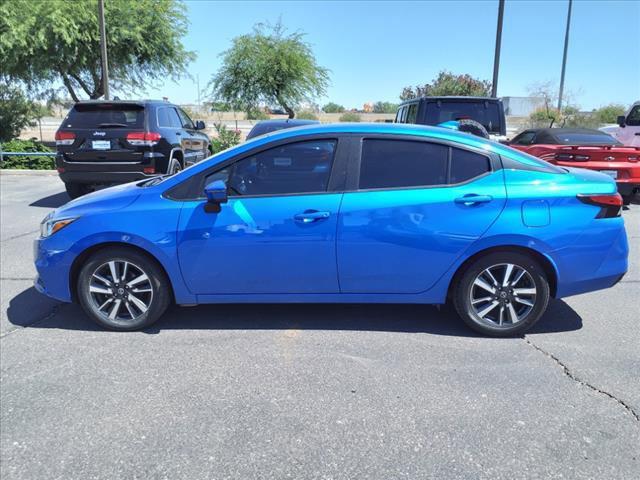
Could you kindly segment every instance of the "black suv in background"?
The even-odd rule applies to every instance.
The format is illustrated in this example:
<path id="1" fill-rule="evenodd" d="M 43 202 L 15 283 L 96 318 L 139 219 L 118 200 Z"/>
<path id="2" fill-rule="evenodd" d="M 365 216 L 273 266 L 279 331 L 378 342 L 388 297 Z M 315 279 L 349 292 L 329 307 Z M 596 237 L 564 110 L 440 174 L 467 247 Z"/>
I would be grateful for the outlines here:
<path id="1" fill-rule="evenodd" d="M 119 101 L 88 101 L 76 103 L 63 121 L 55 136 L 57 149 L 56 162 L 57 169 L 70 197 L 75 198 L 91 191 L 95 186 L 124 183 L 164 174 L 172 174 L 209 156 L 210 139 L 203 131 L 205 124 L 201 121 L 193 122 L 185 112 L 177 106 L 164 101 Z"/>
<path id="2" fill-rule="evenodd" d="M 485 97 L 443 96 L 439 97 L 423 97 L 409 100 L 399 105 L 394 123 L 403 123 L 427 125 L 435 126 L 448 121 L 473 120 L 483 125 L 491 137 L 504 137 L 506 133 L 506 122 L 503 104 L 499 98 Z"/>

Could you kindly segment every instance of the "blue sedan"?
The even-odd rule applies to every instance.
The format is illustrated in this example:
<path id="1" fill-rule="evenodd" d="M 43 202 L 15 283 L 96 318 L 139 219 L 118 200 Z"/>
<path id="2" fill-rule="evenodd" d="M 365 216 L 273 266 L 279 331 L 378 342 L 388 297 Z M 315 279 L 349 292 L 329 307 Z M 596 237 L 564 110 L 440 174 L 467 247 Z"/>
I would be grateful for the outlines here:
<path id="1" fill-rule="evenodd" d="M 157 321 L 170 304 L 316 302 L 349 302 L 439 304 L 451 302 L 462 319 L 473 329 L 494 336 L 518 335 L 533 325 L 543 314 L 551 297 L 559 298 L 614 286 L 627 270 L 628 243 L 621 212 L 622 201 L 611 178 L 594 171 L 560 168 L 501 144 L 443 128 L 393 124 L 335 124 L 293 128 L 269 134 L 220 153 L 177 174 L 119 186 L 89 194 L 58 208 L 42 221 L 40 238 L 35 242 L 36 286 L 40 292 L 65 302 L 78 302 L 89 316 L 103 327 L 119 330 L 141 329 Z"/>

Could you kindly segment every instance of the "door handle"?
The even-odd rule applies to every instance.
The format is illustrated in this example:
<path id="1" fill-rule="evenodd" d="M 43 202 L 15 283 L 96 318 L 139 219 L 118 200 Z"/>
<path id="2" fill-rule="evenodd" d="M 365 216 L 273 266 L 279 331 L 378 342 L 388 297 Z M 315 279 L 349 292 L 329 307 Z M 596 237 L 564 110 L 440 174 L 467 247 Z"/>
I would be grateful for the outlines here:
<path id="1" fill-rule="evenodd" d="M 324 219 L 329 218 L 331 212 L 324 211 L 308 210 L 304 212 L 294 215 L 294 221 L 301 223 L 306 224 L 318 221 Z"/>
<path id="2" fill-rule="evenodd" d="M 457 204 L 462 204 L 466 206 L 471 206 L 476 204 L 485 203 L 492 201 L 492 196 L 488 195 L 467 194 L 461 197 L 454 198 L 454 202 Z"/>

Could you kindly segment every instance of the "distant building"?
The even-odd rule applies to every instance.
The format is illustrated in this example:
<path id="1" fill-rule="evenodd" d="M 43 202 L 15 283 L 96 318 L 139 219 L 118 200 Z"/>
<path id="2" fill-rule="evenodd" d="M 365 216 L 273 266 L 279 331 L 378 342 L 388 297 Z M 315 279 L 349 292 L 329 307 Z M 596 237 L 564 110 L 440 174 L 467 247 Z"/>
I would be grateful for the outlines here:
<path id="1" fill-rule="evenodd" d="M 536 110 L 544 106 L 544 99 L 541 97 L 517 97 L 510 96 L 501 98 L 504 106 L 505 116 L 516 116 L 527 117 Z"/>

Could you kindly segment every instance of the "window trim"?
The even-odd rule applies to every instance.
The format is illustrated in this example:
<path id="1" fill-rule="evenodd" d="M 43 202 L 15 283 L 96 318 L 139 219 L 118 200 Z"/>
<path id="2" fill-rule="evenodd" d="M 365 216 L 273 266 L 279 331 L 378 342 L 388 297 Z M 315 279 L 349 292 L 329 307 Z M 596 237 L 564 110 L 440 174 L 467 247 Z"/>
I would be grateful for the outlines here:
<path id="1" fill-rule="evenodd" d="M 500 160 L 499 155 L 466 145 L 462 145 L 456 142 L 443 139 L 439 139 L 428 137 L 408 135 L 382 134 L 367 134 L 358 136 L 353 140 L 357 147 L 353 155 L 354 168 L 350 169 L 347 179 L 346 193 L 410 190 L 418 190 L 436 188 L 453 188 L 467 184 L 490 175 L 503 168 Z M 490 170 L 481 175 L 469 179 L 463 182 L 431 185 L 402 186 L 396 187 L 360 188 L 359 185 L 363 142 L 368 139 L 399 141 L 408 141 L 437 144 L 449 147 L 447 162 L 447 181 L 450 177 L 451 167 L 451 156 L 452 148 L 456 148 L 484 156 L 489 160 L 489 166 Z"/>
<path id="2" fill-rule="evenodd" d="M 230 199 L 269 198 L 310 195 L 334 194 L 344 192 L 346 178 L 352 147 L 350 137 L 345 134 L 313 134 L 313 135 L 288 138 L 261 145 L 243 153 L 232 157 L 220 163 L 194 175 L 163 192 L 163 197 L 176 201 L 195 201 L 200 202 L 206 199 L 203 195 L 203 180 L 209 175 L 225 168 L 232 164 L 246 159 L 268 150 L 285 145 L 315 141 L 332 141 L 336 143 L 327 190 L 316 192 L 296 192 L 290 193 L 229 196 Z M 171 195 L 171 191 L 180 189 L 187 182 L 191 184 L 187 187 L 187 196 L 183 198 L 177 198 Z"/>

